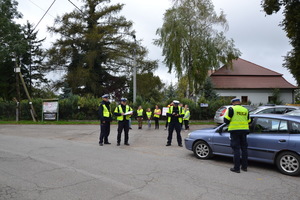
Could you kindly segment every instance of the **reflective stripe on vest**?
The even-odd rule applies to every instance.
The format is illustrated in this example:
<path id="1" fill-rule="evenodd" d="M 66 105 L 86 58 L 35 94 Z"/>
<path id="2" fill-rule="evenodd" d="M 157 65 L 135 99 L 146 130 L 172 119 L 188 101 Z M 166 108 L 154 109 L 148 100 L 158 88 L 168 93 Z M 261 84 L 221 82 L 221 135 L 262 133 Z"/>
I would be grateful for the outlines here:
<path id="1" fill-rule="evenodd" d="M 184 114 L 183 110 L 181 106 L 178 106 L 179 114 L 180 115 Z M 169 107 L 169 108 L 167 113 L 172 114 L 173 112 L 173 106 Z M 179 117 L 178 119 L 179 123 L 182 123 L 182 117 Z M 171 122 L 171 117 L 168 117 L 168 122 Z"/>
<path id="2" fill-rule="evenodd" d="M 161 110 L 159 109 L 155 109 L 154 112 L 155 113 L 161 113 Z M 154 115 L 154 117 L 159 118 L 160 116 L 161 115 L 155 114 Z"/>
<path id="3" fill-rule="evenodd" d="M 228 127 L 228 131 L 241 130 L 249 130 L 249 125 L 250 119 L 248 119 L 248 110 L 245 108 L 239 105 L 237 105 L 232 107 L 233 111 L 233 115 L 231 119 L 228 115 L 229 112 L 228 109 L 225 115 L 225 118 L 229 120 L 230 122 Z"/>

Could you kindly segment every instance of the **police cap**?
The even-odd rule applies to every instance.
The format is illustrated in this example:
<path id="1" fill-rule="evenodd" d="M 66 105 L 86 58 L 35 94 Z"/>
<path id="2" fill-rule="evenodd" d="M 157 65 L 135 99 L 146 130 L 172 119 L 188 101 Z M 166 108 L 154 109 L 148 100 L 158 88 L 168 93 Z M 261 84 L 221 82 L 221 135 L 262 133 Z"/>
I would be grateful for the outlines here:
<path id="1" fill-rule="evenodd" d="M 178 104 L 181 103 L 177 100 L 174 100 L 173 102 L 174 104 Z"/>
<path id="2" fill-rule="evenodd" d="M 104 98 L 109 98 L 109 95 L 107 94 L 105 94 L 101 97 Z"/>
<path id="3" fill-rule="evenodd" d="M 239 101 L 240 103 L 240 99 L 239 98 L 235 98 L 231 100 L 231 103 Z"/>
<path id="4" fill-rule="evenodd" d="M 121 101 L 126 102 L 127 100 L 127 98 L 121 98 Z"/>

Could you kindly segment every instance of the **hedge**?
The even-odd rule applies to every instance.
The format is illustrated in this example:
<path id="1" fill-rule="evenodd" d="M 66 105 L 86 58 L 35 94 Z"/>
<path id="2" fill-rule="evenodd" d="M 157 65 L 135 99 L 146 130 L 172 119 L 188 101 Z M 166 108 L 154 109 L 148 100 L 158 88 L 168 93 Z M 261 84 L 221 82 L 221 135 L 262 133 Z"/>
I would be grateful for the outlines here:
<path id="1" fill-rule="evenodd" d="M 75 95 L 65 99 L 61 99 L 58 101 L 59 105 L 59 120 L 98 120 L 98 108 L 101 102 L 101 98 L 97 98 L 90 96 L 86 97 L 82 97 Z M 189 99 L 180 99 L 181 103 L 188 104 L 191 114 L 191 120 L 209 120 L 213 119 L 215 112 L 220 106 L 229 104 L 226 101 L 221 99 L 217 100 L 201 102 L 203 103 L 207 103 L 209 107 L 200 107 L 200 103 L 196 103 Z M 16 120 L 16 102 L 10 101 L 5 101 L 0 98 L 0 120 Z M 160 108 L 167 106 L 168 102 L 161 102 L 157 103 L 153 102 L 143 102 L 142 99 L 137 99 L 137 101 L 134 105 L 129 102 L 130 107 L 131 106 L 135 111 L 140 104 L 146 112 L 147 107 L 153 111 L 156 104 L 160 106 Z M 20 103 L 20 120 L 31 120 L 30 107 L 28 100 L 22 100 Z M 37 115 L 37 120 L 42 120 L 42 107 L 43 99 L 33 99 L 33 105 Z M 113 112 L 118 103 L 112 101 L 111 106 L 112 112 Z"/>

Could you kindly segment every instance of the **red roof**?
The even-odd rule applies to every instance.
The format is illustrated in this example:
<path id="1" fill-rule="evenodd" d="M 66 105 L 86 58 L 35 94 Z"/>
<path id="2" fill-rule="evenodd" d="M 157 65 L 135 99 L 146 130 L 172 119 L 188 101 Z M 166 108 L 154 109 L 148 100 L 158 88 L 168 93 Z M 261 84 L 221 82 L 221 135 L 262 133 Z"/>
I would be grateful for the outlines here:
<path id="1" fill-rule="evenodd" d="M 281 74 L 250 62 L 239 58 L 238 60 L 233 60 L 233 64 L 232 69 L 230 66 L 226 67 L 225 65 L 218 70 L 211 74 L 211 78 L 215 88 L 218 89 L 262 89 L 271 88 L 292 89 L 296 89 L 297 87 L 293 85 L 284 79 Z"/>

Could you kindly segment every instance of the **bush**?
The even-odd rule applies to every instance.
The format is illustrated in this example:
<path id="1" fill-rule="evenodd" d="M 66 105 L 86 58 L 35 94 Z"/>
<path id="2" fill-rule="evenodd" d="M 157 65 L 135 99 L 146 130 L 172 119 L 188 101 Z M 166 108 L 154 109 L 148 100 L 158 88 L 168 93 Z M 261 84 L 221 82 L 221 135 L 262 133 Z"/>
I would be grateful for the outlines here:
<path id="1" fill-rule="evenodd" d="M 98 98 L 91 96 L 82 97 L 75 95 L 68 98 L 59 100 L 59 120 L 98 120 L 98 108 L 102 100 Z M 197 103 L 189 99 L 183 99 L 177 99 L 184 105 L 188 104 L 191 114 L 191 120 L 212 120 L 214 116 L 216 110 L 223 105 L 229 105 L 230 101 L 222 98 L 218 98 L 213 100 L 207 100 L 203 98 L 200 98 Z M 10 101 L 5 101 L 0 98 L 0 120 L 14 120 L 16 117 L 16 102 Z M 147 108 L 151 108 L 152 113 L 155 109 L 155 105 L 159 105 L 160 108 L 165 107 L 173 100 L 169 99 L 164 102 L 155 102 L 153 99 L 149 102 L 145 102 L 142 97 L 138 96 L 135 104 L 128 102 L 135 112 L 140 104 L 143 108 L 145 113 Z M 30 107 L 28 100 L 22 100 L 20 104 L 20 120 L 31 120 Z M 42 99 L 33 99 L 33 105 L 37 115 L 37 119 L 40 120 L 42 119 Z M 111 108 L 112 114 L 118 104 L 119 106 L 119 102 L 111 102 Z M 200 107 L 200 103 L 207 103 L 209 107 Z"/>

